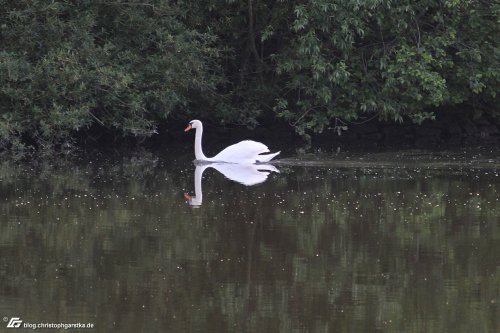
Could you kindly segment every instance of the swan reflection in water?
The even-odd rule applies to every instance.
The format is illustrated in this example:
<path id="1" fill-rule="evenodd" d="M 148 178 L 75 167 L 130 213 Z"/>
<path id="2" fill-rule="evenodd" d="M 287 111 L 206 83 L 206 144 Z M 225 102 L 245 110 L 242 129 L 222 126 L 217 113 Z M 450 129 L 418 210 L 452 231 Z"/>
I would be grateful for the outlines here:
<path id="1" fill-rule="evenodd" d="M 220 172 L 227 178 L 231 180 L 242 184 L 246 186 L 252 186 L 266 181 L 269 174 L 273 172 L 279 173 L 279 170 L 275 166 L 267 164 L 243 164 L 221 163 L 210 163 L 206 164 L 196 165 L 194 176 L 195 192 L 195 196 L 191 196 L 185 192 L 184 196 L 189 205 L 196 207 L 201 206 L 203 197 L 202 190 L 202 180 L 203 172 L 208 168 L 212 168 Z"/>

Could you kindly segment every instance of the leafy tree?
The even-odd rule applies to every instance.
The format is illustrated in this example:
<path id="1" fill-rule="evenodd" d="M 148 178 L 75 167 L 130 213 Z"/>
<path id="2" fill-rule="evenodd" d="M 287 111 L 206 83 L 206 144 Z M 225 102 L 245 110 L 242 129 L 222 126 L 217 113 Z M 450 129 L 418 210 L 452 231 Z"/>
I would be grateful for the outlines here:
<path id="1" fill-rule="evenodd" d="M 3 10 L 0 14 L 0 140 L 4 144 L 26 141 L 27 137 L 45 145 L 70 139 L 79 130 L 100 125 L 104 131 L 114 130 L 116 134 L 147 136 L 170 117 L 210 119 L 220 123 L 235 123 L 253 126 L 259 122 L 270 123 L 278 119 L 288 122 L 304 137 L 333 125 L 338 132 L 347 128 L 348 123 L 376 118 L 401 122 L 406 118 L 418 123 L 433 117 L 438 108 L 471 108 L 497 117 L 500 76 L 498 30 L 500 6 L 497 2 L 448 0 L 396 1 L 391 0 L 245 1 L 226 0 L 180 1 L 84 1 L 73 3 L 58 1 L 25 0 L 16 2 L 0 0 Z"/>
<path id="2" fill-rule="evenodd" d="M 25 135 L 47 145 L 69 139 L 78 130 L 96 125 L 128 135 L 150 136 L 160 121 L 165 119 L 176 110 L 189 108 L 192 103 L 210 102 L 216 86 L 221 80 L 217 60 L 220 52 L 214 47 L 215 37 L 209 33 L 200 33 L 185 26 L 179 21 L 180 8 L 164 1 L 130 2 L 85 1 L 74 3 L 62 1 L 47 1 L 29 0 L 16 2 L 1 0 L 0 4 L 4 9 L 0 14 L 0 45 L 0 139 L 4 144 L 14 142 Z"/>
<path id="3" fill-rule="evenodd" d="M 477 1 L 441 1 L 429 0 L 416 2 L 406 1 L 367 0 L 363 1 L 309 1 L 295 5 L 293 22 L 290 26 L 288 43 L 272 57 L 276 67 L 276 73 L 285 84 L 286 91 L 277 97 L 275 107 L 279 115 L 292 122 L 301 134 L 308 128 L 319 132 L 335 118 L 353 120 L 376 114 L 379 118 L 400 121 L 407 117 L 419 123 L 428 118 L 434 118 L 433 110 L 439 106 L 454 105 L 479 101 L 486 107 L 498 106 L 496 93 L 500 80 L 498 32 L 499 4 Z"/>

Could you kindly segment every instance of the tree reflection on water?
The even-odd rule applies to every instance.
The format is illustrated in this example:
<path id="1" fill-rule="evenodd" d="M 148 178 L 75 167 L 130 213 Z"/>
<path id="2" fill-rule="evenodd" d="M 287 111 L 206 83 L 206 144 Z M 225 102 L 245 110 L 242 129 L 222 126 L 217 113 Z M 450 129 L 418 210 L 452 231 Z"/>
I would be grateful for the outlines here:
<path id="1" fill-rule="evenodd" d="M 340 166 L 284 164 L 266 182 L 250 187 L 233 182 L 216 171 L 206 172 L 203 178 L 204 201 L 200 209 L 192 210 L 183 200 L 182 193 L 192 191 L 194 166 L 190 162 L 169 160 L 148 155 L 107 161 L 30 162 L 22 164 L 6 161 L 0 163 L 0 257 L 1 313 L 8 317 L 18 316 L 29 322 L 95 322 L 97 331 L 141 332 L 168 331 L 232 332 L 237 331 L 280 332 L 371 331 L 408 332 L 491 332 L 498 328 L 500 228 L 500 180 L 497 166 L 474 168 L 469 165 L 438 167 L 416 162 L 410 167 L 347 165 Z"/>

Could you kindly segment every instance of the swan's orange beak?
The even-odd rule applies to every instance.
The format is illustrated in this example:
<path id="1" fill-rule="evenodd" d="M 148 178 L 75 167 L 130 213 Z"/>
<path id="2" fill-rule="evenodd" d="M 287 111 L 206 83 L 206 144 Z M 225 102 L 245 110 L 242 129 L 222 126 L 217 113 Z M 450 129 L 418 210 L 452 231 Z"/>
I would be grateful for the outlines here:
<path id="1" fill-rule="evenodd" d="M 190 123 L 184 130 L 184 132 L 186 132 L 192 129 L 192 125 Z"/>
<path id="2" fill-rule="evenodd" d="M 191 197 L 188 193 L 184 193 L 184 196 L 185 200 L 189 201 L 192 199 L 192 195 Z"/>

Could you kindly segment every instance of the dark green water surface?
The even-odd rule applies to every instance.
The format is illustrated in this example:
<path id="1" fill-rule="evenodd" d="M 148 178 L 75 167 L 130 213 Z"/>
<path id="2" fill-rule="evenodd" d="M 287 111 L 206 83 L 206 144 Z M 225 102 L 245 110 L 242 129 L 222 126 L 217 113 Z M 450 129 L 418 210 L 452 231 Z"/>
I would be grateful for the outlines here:
<path id="1" fill-rule="evenodd" d="M 258 170 L 199 165 L 197 173 L 189 155 L 175 158 L 168 154 L 146 154 L 117 158 L 73 158 L 64 163 L 0 161 L 0 318 L 0 332 L 34 331 L 22 326 L 26 323 L 93 323 L 95 328 L 79 331 L 92 332 L 402 332 L 500 332 L 500 154 L 490 150 L 480 153 L 463 152 L 445 153 L 418 151 L 374 153 L 304 155 L 280 160 L 263 174 Z M 13 316 L 24 322 L 18 330 L 5 328 Z M 246 180 L 254 186 L 240 184 Z"/>

